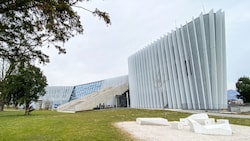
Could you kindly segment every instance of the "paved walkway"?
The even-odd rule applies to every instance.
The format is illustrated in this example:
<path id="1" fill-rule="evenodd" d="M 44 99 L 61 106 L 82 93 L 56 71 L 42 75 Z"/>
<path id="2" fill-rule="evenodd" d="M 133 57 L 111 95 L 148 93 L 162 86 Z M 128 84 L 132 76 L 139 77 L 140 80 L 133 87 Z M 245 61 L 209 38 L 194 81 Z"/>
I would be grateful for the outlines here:
<path id="1" fill-rule="evenodd" d="M 145 125 L 140 125 L 138 124 L 134 121 L 130 121 L 128 122 L 123 122 L 115 123 L 115 126 L 128 133 L 137 141 L 250 141 L 250 136 L 249 131 L 250 133 L 250 127 L 248 126 L 230 125 L 231 129 L 232 127 L 233 134 L 228 136 L 218 135 L 208 135 L 195 133 L 191 131 L 189 126 L 184 126 L 183 129 L 178 130 L 176 129 L 172 129 L 171 126 L 165 126 Z"/>
<path id="2" fill-rule="evenodd" d="M 235 113 L 225 112 L 216 112 L 212 111 L 214 112 L 202 110 L 190 110 L 174 109 L 165 109 L 167 110 L 179 112 L 191 113 L 195 114 L 193 113 L 207 113 L 208 115 L 217 116 L 226 117 L 239 118 L 243 118 L 250 119 L 250 115 L 243 115 Z"/>
<path id="3" fill-rule="evenodd" d="M 180 130 L 170 128 L 172 127 L 170 126 L 164 126 L 144 125 L 142 126 L 138 124 L 134 121 L 131 121 L 127 122 L 123 122 L 115 123 L 115 126 L 128 133 L 132 136 L 134 140 L 142 141 L 184 141 L 182 140 L 189 141 L 221 141 L 231 141 L 235 140 L 240 141 L 250 141 L 250 126 L 243 126 L 232 124 L 230 124 L 231 129 L 232 127 L 233 134 L 230 136 L 214 135 L 210 135 L 198 134 L 191 131 L 189 126 L 184 126 L 184 128 Z M 240 115 L 240 114 L 218 111 L 193 110 L 170 109 L 169 109 L 164 109 L 166 110 L 179 112 L 192 113 L 206 113 L 209 115 L 225 117 L 242 118 L 250 119 L 250 115 Z"/>

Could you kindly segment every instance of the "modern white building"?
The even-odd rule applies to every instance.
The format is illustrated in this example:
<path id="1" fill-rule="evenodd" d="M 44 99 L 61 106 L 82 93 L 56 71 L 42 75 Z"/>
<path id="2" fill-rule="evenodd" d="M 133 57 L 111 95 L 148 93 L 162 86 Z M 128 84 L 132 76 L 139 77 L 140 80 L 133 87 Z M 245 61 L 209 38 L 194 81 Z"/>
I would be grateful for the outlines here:
<path id="1" fill-rule="evenodd" d="M 103 99 L 94 98 L 92 95 L 93 98 L 88 98 L 88 102 L 93 100 L 96 101 L 91 103 L 87 106 L 91 109 L 95 107 L 100 103 L 106 105 L 112 106 L 117 105 L 117 101 L 119 100 L 119 96 L 123 94 L 127 94 L 125 98 L 128 97 L 128 75 L 123 75 L 125 76 L 121 76 L 102 80 L 94 82 L 87 83 L 75 86 L 50 86 L 45 88 L 46 92 L 46 94 L 38 99 L 38 102 L 34 103 L 33 104 L 34 108 L 39 109 L 56 109 L 56 108 L 69 103 L 69 102 L 74 103 L 76 100 L 75 105 L 72 105 L 71 103 L 71 107 L 80 103 L 76 101 L 78 100 L 80 99 L 96 93 L 101 93 L 101 92 L 111 88 L 114 88 L 122 86 L 122 91 L 117 91 L 113 92 L 112 90 L 112 96 L 107 96 L 107 94 L 103 92 L 103 95 L 97 95 Z M 78 105 L 78 110 L 82 109 L 86 107 L 79 107 Z M 124 99 L 127 101 L 129 100 Z"/>
<path id="2" fill-rule="evenodd" d="M 107 105 L 111 106 L 123 105 L 135 108 L 162 109 L 160 108 L 181 109 L 198 109 L 215 110 L 227 108 L 226 75 L 226 56 L 225 33 L 225 13 L 220 10 L 216 12 L 211 11 L 206 14 L 200 14 L 200 16 L 174 30 L 132 55 L 128 59 L 128 65 L 129 75 L 112 78 L 75 86 L 63 87 L 46 87 L 46 95 L 39 98 L 40 108 L 45 108 L 50 104 L 49 108 L 64 112 L 74 112 L 91 109 L 96 106 Z"/>
<path id="3" fill-rule="evenodd" d="M 38 101 L 34 106 L 35 109 L 54 109 L 58 107 L 60 105 L 68 102 L 72 94 L 74 86 L 53 86 L 51 87 L 47 87 L 45 88 L 46 94 L 43 96 L 39 97 Z"/>
<path id="4" fill-rule="evenodd" d="M 216 12 L 211 11 L 206 14 L 200 14 L 200 16 L 172 31 L 129 57 L 128 62 L 130 99 L 132 108 L 163 108 L 186 109 L 222 109 L 227 108 L 226 81 L 227 72 L 226 71 L 226 56 L 225 33 L 225 14 L 220 10 Z"/>

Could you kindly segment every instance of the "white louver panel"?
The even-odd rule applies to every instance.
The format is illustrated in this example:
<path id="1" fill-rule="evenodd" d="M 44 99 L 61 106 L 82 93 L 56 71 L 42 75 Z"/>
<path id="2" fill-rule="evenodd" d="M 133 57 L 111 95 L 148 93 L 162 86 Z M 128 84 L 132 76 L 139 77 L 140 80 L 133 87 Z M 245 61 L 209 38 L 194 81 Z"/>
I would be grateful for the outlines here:
<path id="1" fill-rule="evenodd" d="M 129 71 L 129 81 L 130 93 L 131 107 L 136 108 L 162 108 L 164 107 L 178 109 L 220 109 L 227 108 L 226 89 L 226 58 L 225 35 L 225 14 L 220 10 L 215 13 L 211 11 L 207 14 L 202 14 L 197 18 L 166 35 L 129 57 L 128 61 Z"/>

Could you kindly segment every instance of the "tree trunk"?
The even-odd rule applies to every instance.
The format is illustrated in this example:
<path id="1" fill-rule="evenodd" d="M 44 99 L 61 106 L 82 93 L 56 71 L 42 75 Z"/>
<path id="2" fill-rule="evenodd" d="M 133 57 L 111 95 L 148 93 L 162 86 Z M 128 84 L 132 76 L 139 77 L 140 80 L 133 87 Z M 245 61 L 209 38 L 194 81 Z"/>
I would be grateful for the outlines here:
<path id="1" fill-rule="evenodd" d="M 3 100 L 0 99 L 0 112 L 3 111 L 4 107 L 4 103 Z"/>
<path id="2" fill-rule="evenodd" d="M 25 115 L 29 115 L 30 111 L 29 104 L 26 104 L 25 107 Z"/>

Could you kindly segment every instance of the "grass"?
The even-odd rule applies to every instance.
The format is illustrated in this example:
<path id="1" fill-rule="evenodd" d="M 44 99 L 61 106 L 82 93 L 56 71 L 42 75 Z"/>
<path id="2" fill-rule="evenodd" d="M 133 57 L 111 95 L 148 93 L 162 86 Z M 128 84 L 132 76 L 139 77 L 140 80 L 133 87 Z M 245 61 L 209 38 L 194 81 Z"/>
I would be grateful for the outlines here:
<path id="1" fill-rule="evenodd" d="M 134 121 L 138 117 L 160 117 L 167 118 L 169 121 L 178 120 L 179 118 L 186 117 L 191 114 L 185 113 L 181 113 L 162 110 L 121 109 L 109 109 L 107 110 L 87 111 L 74 114 L 63 113 L 59 113 L 55 111 L 36 111 L 32 112 L 30 116 L 24 116 L 24 111 L 8 111 L 0 112 L 0 141 L 18 141 L 22 140 L 27 141 L 34 141 L 32 140 L 41 141 L 80 141 L 84 140 L 99 141 L 114 141 L 133 140 L 129 135 L 122 132 L 118 129 L 111 125 L 116 122 L 123 121 Z M 226 118 L 230 120 L 230 123 L 250 126 L 250 119 L 246 119 Z M 216 118 L 222 118 L 220 117 L 213 117 Z"/>

